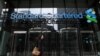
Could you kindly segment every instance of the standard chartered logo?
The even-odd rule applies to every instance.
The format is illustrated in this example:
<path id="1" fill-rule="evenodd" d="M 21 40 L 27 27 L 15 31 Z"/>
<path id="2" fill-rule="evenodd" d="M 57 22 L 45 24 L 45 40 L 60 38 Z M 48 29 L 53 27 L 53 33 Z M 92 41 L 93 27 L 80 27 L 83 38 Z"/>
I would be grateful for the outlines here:
<path id="1" fill-rule="evenodd" d="M 93 23 L 97 23 L 97 21 L 94 9 L 91 8 L 85 11 L 87 20 L 88 23 L 95 22 Z"/>
<path id="2" fill-rule="evenodd" d="M 60 19 L 58 18 L 65 19 L 84 19 L 82 18 L 86 17 L 88 23 L 95 22 L 93 23 L 97 23 L 96 17 L 94 9 L 91 8 L 85 11 L 85 15 L 82 13 L 69 13 L 55 14 L 49 14 L 51 13 L 47 14 L 34 14 L 29 11 L 23 11 L 25 12 L 21 11 L 19 12 L 21 13 L 15 12 L 12 13 L 10 18 L 13 19 L 30 19 L 34 20 L 35 19 L 36 20 L 44 18 L 49 19 L 47 18 L 51 19 L 56 18 Z"/>
<path id="3" fill-rule="evenodd" d="M 83 18 L 83 14 L 81 13 L 68 13 L 56 14 L 33 14 L 30 12 L 25 13 L 27 12 L 16 13 L 18 12 L 13 12 L 11 15 L 11 19 L 34 19 L 47 18 L 56 18 L 69 19 L 82 19 Z"/>

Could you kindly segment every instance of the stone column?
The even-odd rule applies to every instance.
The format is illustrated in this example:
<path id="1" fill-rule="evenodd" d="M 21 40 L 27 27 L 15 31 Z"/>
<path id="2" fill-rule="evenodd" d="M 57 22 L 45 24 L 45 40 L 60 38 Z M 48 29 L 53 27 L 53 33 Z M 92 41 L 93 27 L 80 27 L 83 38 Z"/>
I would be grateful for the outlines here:
<path id="1" fill-rule="evenodd" d="M 3 39 L 2 36 L 3 33 L 2 28 L 2 24 L 3 20 L 1 16 L 2 15 L 1 12 L 2 14 L 3 4 L 3 0 L 0 0 L 0 56 L 6 56 L 4 55 L 3 55 L 3 51 L 2 46 L 3 48 L 2 39 Z"/>

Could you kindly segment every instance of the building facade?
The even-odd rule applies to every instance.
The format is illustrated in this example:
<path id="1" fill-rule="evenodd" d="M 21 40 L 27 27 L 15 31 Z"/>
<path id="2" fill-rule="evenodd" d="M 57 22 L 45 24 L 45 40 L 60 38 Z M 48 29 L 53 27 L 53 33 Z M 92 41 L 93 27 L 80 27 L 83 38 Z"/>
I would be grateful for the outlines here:
<path id="1" fill-rule="evenodd" d="M 100 6 L 100 1 L 98 0 L 91 0 L 93 1 L 85 0 L 46 0 L 0 0 L 0 22 L 0 56 L 32 56 L 32 52 L 35 46 L 39 48 L 41 52 L 41 56 L 96 56 L 100 55 L 100 18 L 100 9 L 99 4 Z"/>

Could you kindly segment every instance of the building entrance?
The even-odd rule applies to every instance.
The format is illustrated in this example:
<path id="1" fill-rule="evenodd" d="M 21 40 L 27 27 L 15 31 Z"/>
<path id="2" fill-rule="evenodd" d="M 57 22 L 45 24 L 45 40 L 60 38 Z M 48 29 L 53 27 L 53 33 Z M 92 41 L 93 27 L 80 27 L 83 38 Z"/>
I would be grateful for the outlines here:
<path id="1" fill-rule="evenodd" d="M 11 39 L 9 39 L 7 51 L 7 56 L 30 56 L 34 55 L 32 54 L 34 47 L 38 47 L 39 48 L 41 53 L 40 55 L 45 56 L 82 56 L 80 55 L 84 56 L 87 55 L 87 56 L 91 55 L 96 56 L 97 51 L 96 48 L 96 41 L 93 31 L 78 31 L 78 29 L 76 28 L 72 28 L 68 27 L 70 28 L 64 28 L 60 29 L 60 31 L 53 32 L 45 28 L 33 28 L 27 31 L 13 31 Z"/>

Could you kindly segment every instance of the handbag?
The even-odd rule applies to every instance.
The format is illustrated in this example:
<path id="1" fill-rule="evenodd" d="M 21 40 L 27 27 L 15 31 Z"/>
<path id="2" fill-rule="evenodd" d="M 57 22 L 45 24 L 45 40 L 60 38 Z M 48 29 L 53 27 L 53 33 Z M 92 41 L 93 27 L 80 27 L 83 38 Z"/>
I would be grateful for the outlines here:
<path id="1" fill-rule="evenodd" d="M 40 51 L 38 47 L 34 47 L 33 52 L 32 50 L 32 55 L 35 56 L 39 56 L 41 52 Z"/>

